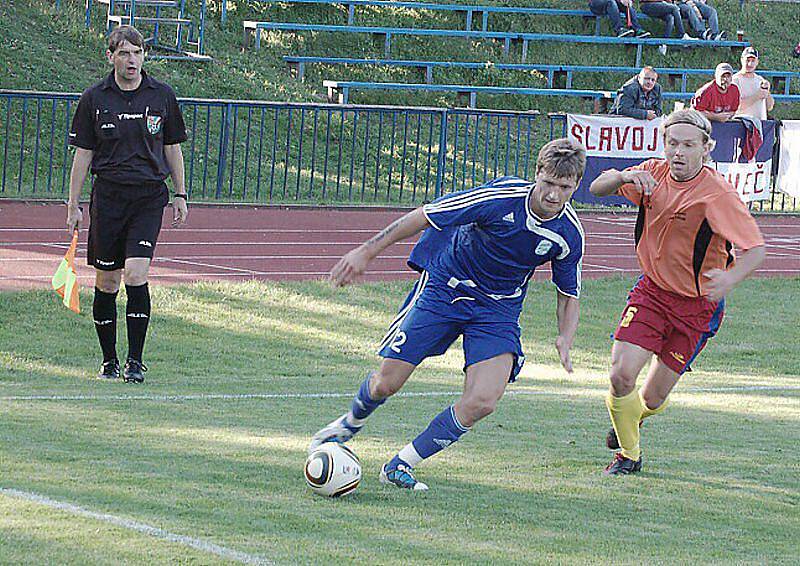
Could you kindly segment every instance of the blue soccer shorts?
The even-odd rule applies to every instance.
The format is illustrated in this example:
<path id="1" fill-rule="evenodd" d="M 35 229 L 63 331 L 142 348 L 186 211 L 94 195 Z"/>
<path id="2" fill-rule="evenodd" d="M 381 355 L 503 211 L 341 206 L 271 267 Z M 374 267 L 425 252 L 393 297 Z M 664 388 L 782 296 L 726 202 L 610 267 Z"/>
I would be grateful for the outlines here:
<path id="1" fill-rule="evenodd" d="M 424 272 L 405 300 L 379 347 L 378 354 L 385 358 L 402 360 L 417 366 L 427 357 L 442 355 L 459 336 L 463 336 L 463 345 L 465 360 L 464 369 L 473 364 L 507 353 L 512 353 L 515 359 L 508 382 L 514 382 L 524 363 L 518 321 L 492 303 L 490 298 L 474 298 Z"/>

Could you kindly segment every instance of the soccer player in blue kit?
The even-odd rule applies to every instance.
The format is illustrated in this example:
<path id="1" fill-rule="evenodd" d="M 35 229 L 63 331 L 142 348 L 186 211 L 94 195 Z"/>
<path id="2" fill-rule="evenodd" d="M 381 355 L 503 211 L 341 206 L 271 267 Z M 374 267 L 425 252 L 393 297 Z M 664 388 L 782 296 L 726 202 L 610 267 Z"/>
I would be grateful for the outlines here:
<path id="1" fill-rule="evenodd" d="M 478 421 L 492 413 L 508 382 L 514 382 L 523 364 L 519 320 L 528 283 L 537 267 L 549 262 L 557 292 L 558 335 L 555 345 L 564 369 L 573 371 L 569 353 L 578 326 L 584 232 L 575 212 L 568 203 L 583 174 L 586 160 L 584 147 L 564 138 L 548 142 L 539 152 L 534 183 L 515 177 L 501 177 L 475 189 L 448 194 L 405 215 L 363 244 L 346 254 L 331 271 L 331 281 L 342 287 L 364 272 L 368 263 L 387 247 L 425 230 L 409 256 L 408 264 L 422 274 L 380 344 L 381 367 L 366 377 L 353 400 L 349 411 L 314 434 L 308 452 L 325 442 L 346 442 L 362 428 L 368 416 L 401 388 L 424 358 L 444 354 L 459 335 L 463 336 L 465 382 L 461 398 L 432 419 L 428 427 L 381 468 L 380 480 L 405 489 L 428 490 L 427 485 L 414 478 L 414 466 L 454 443 Z"/>

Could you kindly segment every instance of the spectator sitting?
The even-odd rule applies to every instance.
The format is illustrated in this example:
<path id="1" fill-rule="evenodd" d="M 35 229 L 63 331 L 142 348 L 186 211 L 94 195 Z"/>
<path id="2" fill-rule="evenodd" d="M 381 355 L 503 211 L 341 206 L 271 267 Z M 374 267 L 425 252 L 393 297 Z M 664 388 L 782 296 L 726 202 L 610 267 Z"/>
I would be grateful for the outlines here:
<path id="1" fill-rule="evenodd" d="M 631 78 L 618 89 L 616 99 L 609 113 L 644 120 L 651 120 L 662 115 L 661 87 L 657 82 L 658 75 L 653 67 L 645 66 L 638 75 Z"/>
<path id="2" fill-rule="evenodd" d="M 640 0 L 640 8 L 642 12 L 653 18 L 661 19 L 665 24 L 665 37 L 670 38 L 674 27 L 677 31 L 677 34 L 684 40 L 690 40 L 695 39 L 686 33 L 682 20 L 679 6 L 672 0 Z M 667 54 L 667 45 L 659 45 L 659 52 L 663 55 Z"/>
<path id="3" fill-rule="evenodd" d="M 693 30 L 697 33 L 698 37 L 704 40 L 712 40 L 719 41 L 727 38 L 726 32 L 719 30 L 718 17 L 716 9 L 709 4 L 707 0 L 679 0 L 679 5 L 682 17 L 689 20 Z"/>
<path id="4" fill-rule="evenodd" d="M 759 52 L 751 46 L 744 49 L 741 58 L 742 69 L 734 75 L 732 79 L 733 84 L 737 86 L 740 92 L 740 101 L 736 116 L 748 116 L 762 120 L 767 119 L 767 112 L 772 110 L 775 101 L 770 93 L 770 82 L 754 72 L 759 64 Z"/>
<path id="5" fill-rule="evenodd" d="M 592 13 L 599 16 L 607 15 L 611 21 L 614 31 L 618 38 L 630 36 L 635 34 L 637 38 L 642 38 L 649 37 L 650 33 L 642 28 L 638 22 L 636 12 L 633 5 L 633 0 L 589 0 L 589 7 Z M 626 21 L 622 21 L 624 16 Z"/>
<path id="6" fill-rule="evenodd" d="M 740 93 L 738 87 L 732 83 L 733 67 L 728 63 L 719 63 L 715 70 L 715 79 L 701 86 L 695 94 L 691 102 L 692 107 L 699 111 L 711 121 L 724 122 L 730 120 L 735 114 L 740 104 Z"/>

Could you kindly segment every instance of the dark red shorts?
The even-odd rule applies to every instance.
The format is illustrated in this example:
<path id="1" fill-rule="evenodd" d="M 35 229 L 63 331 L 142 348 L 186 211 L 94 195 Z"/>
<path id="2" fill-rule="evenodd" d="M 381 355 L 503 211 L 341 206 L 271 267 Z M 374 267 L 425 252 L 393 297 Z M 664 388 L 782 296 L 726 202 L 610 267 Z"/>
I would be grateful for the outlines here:
<path id="1" fill-rule="evenodd" d="M 656 354 L 667 367 L 680 374 L 690 370 L 690 364 L 705 346 L 708 339 L 714 336 L 721 325 L 724 314 L 724 300 L 714 303 L 703 297 L 685 297 L 659 288 L 647 277 L 643 275 L 629 294 L 628 301 L 615 333 L 615 339 L 637 345 Z"/>

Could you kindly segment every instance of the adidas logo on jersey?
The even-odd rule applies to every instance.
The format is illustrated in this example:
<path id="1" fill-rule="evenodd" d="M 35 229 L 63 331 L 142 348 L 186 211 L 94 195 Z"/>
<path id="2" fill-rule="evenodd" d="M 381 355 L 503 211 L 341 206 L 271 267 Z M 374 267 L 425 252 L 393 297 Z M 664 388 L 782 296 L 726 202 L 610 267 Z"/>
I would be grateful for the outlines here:
<path id="1" fill-rule="evenodd" d="M 510 212 L 504 216 L 503 217 L 502 219 L 507 222 L 513 223 L 515 222 L 514 213 L 512 212 Z"/>

